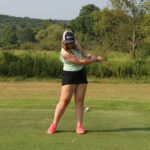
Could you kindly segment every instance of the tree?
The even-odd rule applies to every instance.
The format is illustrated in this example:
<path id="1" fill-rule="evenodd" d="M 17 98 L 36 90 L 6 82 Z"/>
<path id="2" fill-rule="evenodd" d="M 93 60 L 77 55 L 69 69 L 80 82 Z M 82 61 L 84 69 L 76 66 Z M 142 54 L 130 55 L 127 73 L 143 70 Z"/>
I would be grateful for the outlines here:
<path id="1" fill-rule="evenodd" d="M 42 29 L 36 34 L 35 38 L 38 42 L 39 41 L 45 38 L 46 38 L 47 34 L 47 33 L 46 29 Z"/>
<path id="2" fill-rule="evenodd" d="M 22 29 L 22 28 L 17 31 L 18 43 L 21 44 L 22 44 L 26 42 L 34 42 L 35 40 L 35 35 L 34 31 L 30 28 L 24 28 Z"/>
<path id="3" fill-rule="evenodd" d="M 141 23 L 139 27 L 140 29 L 140 31 L 139 31 L 142 37 L 141 47 L 142 51 L 142 56 L 147 56 L 145 57 L 150 56 L 150 14 L 143 14 L 145 15 L 141 18 L 140 22 L 141 20 Z"/>
<path id="4" fill-rule="evenodd" d="M 116 10 L 110 10 L 107 8 L 104 9 L 98 12 L 96 12 L 92 14 L 94 19 L 94 25 L 93 27 L 94 31 L 95 39 L 101 47 L 105 50 L 111 49 L 112 50 L 117 50 L 125 52 L 128 52 L 129 50 L 129 45 L 128 47 L 129 39 L 129 35 L 130 35 L 128 23 L 126 21 L 128 17 L 125 13 L 121 12 L 117 12 Z"/>
<path id="5" fill-rule="evenodd" d="M 81 10 L 80 11 L 79 16 L 88 15 L 94 11 L 98 11 L 100 9 L 98 7 L 93 4 L 89 4 L 84 6 L 83 6 Z"/>
<path id="6" fill-rule="evenodd" d="M 60 42 L 62 39 L 62 35 L 64 31 L 64 28 L 62 26 L 54 24 L 50 24 L 46 26 L 45 29 L 42 29 L 37 33 L 36 38 L 37 39 L 39 43 L 38 45 L 41 49 L 48 50 L 56 50 L 56 49 L 60 50 L 60 43 L 62 42 Z"/>
<path id="7" fill-rule="evenodd" d="M 150 1 L 148 0 L 144 0 L 144 2 L 142 6 L 142 8 L 145 14 L 150 14 Z"/>
<path id="8" fill-rule="evenodd" d="M 143 12 L 142 7 L 142 6 L 144 2 L 144 0 L 110 0 L 111 3 L 113 8 L 117 9 L 119 11 L 123 11 L 128 14 L 131 18 L 132 35 L 132 55 L 134 59 L 136 56 L 136 47 L 137 43 L 136 45 L 137 41 L 136 43 L 137 36 L 136 34 L 137 28 L 137 24 L 141 14 Z"/>
<path id="9" fill-rule="evenodd" d="M 3 29 L 1 32 L 2 37 L 1 38 L 1 45 L 4 47 L 9 47 L 10 45 L 17 44 L 18 40 L 17 38 L 16 31 L 17 29 L 15 27 L 11 26 L 7 26 L 4 28 Z"/>
<path id="10" fill-rule="evenodd" d="M 127 52 L 129 51 L 129 36 L 131 36 L 131 33 L 129 25 L 129 19 L 130 17 L 122 11 L 118 12 L 115 10 L 111 10 L 107 8 L 105 8 L 105 9 L 93 12 L 88 15 L 79 16 L 75 19 L 70 22 L 70 26 L 73 31 L 78 34 L 78 39 L 82 39 L 82 43 L 84 43 L 84 47 L 93 48 L 98 49 L 100 48 L 104 50 L 117 50 Z M 90 45 L 93 44 L 93 46 Z"/>

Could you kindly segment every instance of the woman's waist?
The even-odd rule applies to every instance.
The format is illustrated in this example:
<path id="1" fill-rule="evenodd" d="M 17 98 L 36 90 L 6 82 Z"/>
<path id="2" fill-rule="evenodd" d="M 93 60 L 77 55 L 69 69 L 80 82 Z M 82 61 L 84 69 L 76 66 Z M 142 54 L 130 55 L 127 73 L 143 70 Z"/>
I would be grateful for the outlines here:
<path id="1" fill-rule="evenodd" d="M 83 69 L 84 67 L 83 66 L 71 65 L 63 65 L 63 70 L 66 71 L 72 71 L 70 72 L 74 71 L 72 72 L 76 71 L 79 71 Z"/>
<path id="2" fill-rule="evenodd" d="M 67 73 L 71 74 L 72 72 L 72 74 L 76 73 L 80 73 L 85 72 L 85 68 L 83 67 L 79 70 L 64 70 L 64 67 L 62 71 L 63 73 Z"/>

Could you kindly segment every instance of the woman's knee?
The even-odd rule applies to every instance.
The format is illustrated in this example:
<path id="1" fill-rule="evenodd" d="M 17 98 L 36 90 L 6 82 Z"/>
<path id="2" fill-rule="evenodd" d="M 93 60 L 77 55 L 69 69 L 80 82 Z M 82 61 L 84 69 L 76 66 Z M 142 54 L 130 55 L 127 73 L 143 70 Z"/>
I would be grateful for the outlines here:
<path id="1" fill-rule="evenodd" d="M 79 98 L 75 100 L 77 106 L 83 106 L 84 100 L 83 98 Z"/>
<path id="2" fill-rule="evenodd" d="M 63 99 L 62 101 L 61 99 L 59 103 L 61 104 L 59 105 L 66 106 L 70 103 L 70 99 Z"/>

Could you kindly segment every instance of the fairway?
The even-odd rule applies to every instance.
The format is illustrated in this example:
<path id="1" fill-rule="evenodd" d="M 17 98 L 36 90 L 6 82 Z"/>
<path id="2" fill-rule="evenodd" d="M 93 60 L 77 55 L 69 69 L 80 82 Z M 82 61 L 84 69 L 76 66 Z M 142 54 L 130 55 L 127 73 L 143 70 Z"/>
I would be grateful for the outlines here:
<path id="1" fill-rule="evenodd" d="M 52 81 L 34 81 L 28 82 L 21 81 L 19 82 L 0 82 L 0 146 L 2 150 L 54 150 L 74 150 L 78 149 L 83 150 L 150 150 L 150 108 L 150 84 L 122 83 L 89 83 L 85 101 L 85 106 L 91 107 L 91 111 L 85 112 L 84 119 L 84 125 L 88 132 L 84 135 L 80 136 L 75 133 L 75 126 L 74 103 L 73 99 L 58 127 L 56 134 L 51 136 L 46 133 L 47 128 L 52 120 L 55 106 L 58 101 L 60 92 L 60 84 Z"/>

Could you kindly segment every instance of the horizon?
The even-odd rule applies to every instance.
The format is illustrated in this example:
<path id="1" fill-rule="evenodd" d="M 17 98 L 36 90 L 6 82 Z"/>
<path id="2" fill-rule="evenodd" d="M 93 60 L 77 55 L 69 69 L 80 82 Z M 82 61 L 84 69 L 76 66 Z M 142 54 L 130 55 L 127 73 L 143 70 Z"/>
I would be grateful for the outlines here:
<path id="1" fill-rule="evenodd" d="M 0 14 L 0 15 L 5 16 L 19 18 L 27 18 L 31 19 L 44 20 L 51 20 L 49 19 L 54 20 L 58 20 L 62 21 L 60 20 L 65 21 L 69 21 L 71 20 L 58 19 L 54 19 L 48 18 L 48 19 L 34 18 L 26 16 L 22 17 L 23 16 L 15 16 L 4 14 Z"/>
<path id="2" fill-rule="evenodd" d="M 34 19 L 49 20 L 47 19 L 58 20 L 71 20 L 77 17 L 82 7 L 89 4 L 93 4 L 101 9 L 102 9 L 108 6 L 109 4 L 109 0 L 104 0 L 100 2 L 96 0 L 81 0 L 83 1 L 78 0 L 74 1 L 66 0 L 62 1 L 56 0 L 55 1 L 43 0 L 46 2 L 42 3 L 44 2 L 40 0 L 39 1 L 33 0 L 19 1 L 21 0 L 13 0 L 13 2 L 8 0 L 0 0 L 0 14 L 15 17 L 19 17 L 24 18 L 26 17 Z M 35 8 L 35 4 L 36 2 L 36 6 Z M 30 4 L 30 8 L 29 6 Z"/>

